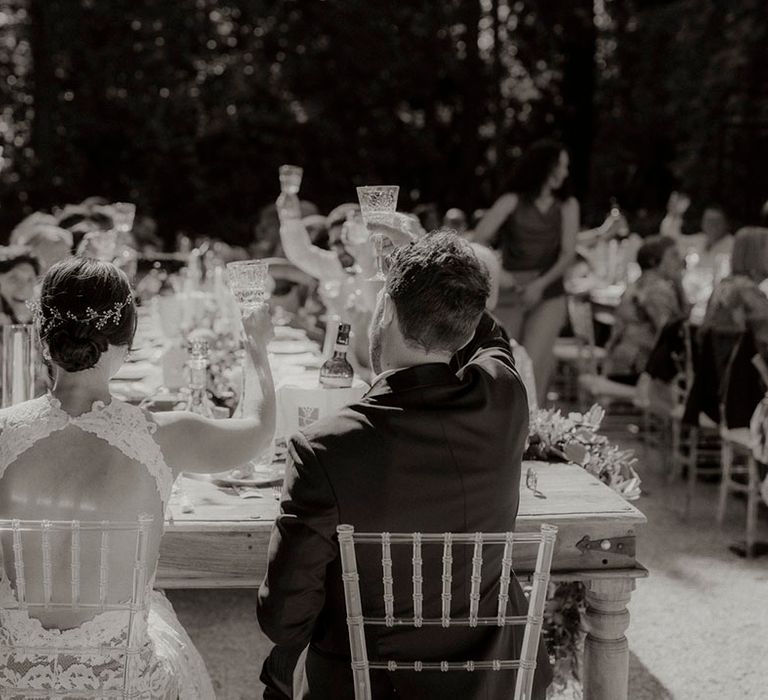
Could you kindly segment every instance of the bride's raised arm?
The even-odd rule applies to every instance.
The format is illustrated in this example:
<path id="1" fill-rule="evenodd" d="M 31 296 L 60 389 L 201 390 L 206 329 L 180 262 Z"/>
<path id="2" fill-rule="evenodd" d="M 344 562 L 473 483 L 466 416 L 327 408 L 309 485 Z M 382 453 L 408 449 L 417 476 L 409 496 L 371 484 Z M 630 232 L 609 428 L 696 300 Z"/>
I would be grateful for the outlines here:
<path id="1" fill-rule="evenodd" d="M 272 334 L 269 312 L 266 305 L 243 318 L 247 360 L 251 365 L 251 371 L 245 370 L 246 384 L 242 409 L 242 417 L 224 420 L 212 420 L 187 412 L 178 411 L 153 414 L 159 427 L 156 436 L 167 463 L 176 475 L 180 472 L 216 472 L 235 467 L 255 458 L 269 446 L 274 435 L 276 404 L 273 380 L 268 361 L 267 346 Z"/>

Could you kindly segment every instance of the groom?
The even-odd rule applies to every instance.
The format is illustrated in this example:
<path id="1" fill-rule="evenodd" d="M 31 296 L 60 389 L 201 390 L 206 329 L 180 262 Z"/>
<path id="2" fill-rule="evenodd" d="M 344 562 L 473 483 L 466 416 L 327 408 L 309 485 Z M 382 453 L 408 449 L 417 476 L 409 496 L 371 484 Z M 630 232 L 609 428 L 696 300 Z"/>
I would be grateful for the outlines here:
<path id="1" fill-rule="evenodd" d="M 301 697 L 353 700 L 354 696 L 336 525 L 346 523 L 366 532 L 500 532 L 514 529 L 518 506 L 521 460 L 528 429 L 527 398 L 502 331 L 484 311 L 489 289 L 488 274 L 467 243 L 451 232 L 437 232 L 394 251 L 385 287 L 380 292 L 370 330 L 371 364 L 377 375 L 368 394 L 360 401 L 291 438 L 281 513 L 272 532 L 267 575 L 259 593 L 258 619 L 264 632 L 277 645 L 264 666 L 265 698 L 290 697 L 290 671 L 298 652 L 309 644 Z M 369 658 L 429 661 L 511 658 L 519 654 L 522 628 L 485 628 L 377 627 L 367 633 Z M 435 673 L 372 671 L 373 698 L 507 698 L 514 683 L 514 671 Z M 381 548 L 362 547 L 357 554 L 364 611 L 383 618 Z M 424 547 L 424 617 L 441 617 L 441 547 Z M 456 547 L 453 565 L 453 616 L 467 615 L 472 554 Z M 411 555 L 407 547 L 392 547 L 395 609 L 404 609 L 411 593 Z M 552 673 L 541 644 L 533 696 L 543 698 Z M 510 588 L 510 615 L 526 610 L 525 599 L 516 580 Z M 487 585 L 482 592 L 480 607 L 495 605 L 498 588 Z M 487 571 L 499 571 L 501 553 L 488 550 Z"/>

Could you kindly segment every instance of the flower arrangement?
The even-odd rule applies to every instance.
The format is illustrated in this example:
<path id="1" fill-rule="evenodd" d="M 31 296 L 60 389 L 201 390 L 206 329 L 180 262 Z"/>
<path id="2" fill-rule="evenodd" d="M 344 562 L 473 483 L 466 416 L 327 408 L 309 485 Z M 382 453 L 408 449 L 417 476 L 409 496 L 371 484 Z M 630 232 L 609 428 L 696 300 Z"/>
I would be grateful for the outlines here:
<path id="1" fill-rule="evenodd" d="M 631 450 L 622 450 L 598 432 L 606 413 L 602 407 L 595 405 L 588 412 L 563 415 L 559 409 L 541 409 L 531 412 L 528 446 L 524 455 L 525 459 L 549 462 L 569 462 L 578 464 L 629 501 L 640 497 L 640 479 L 635 470 L 636 458 Z M 584 634 L 581 623 L 585 607 L 585 591 L 582 582 L 551 583 L 544 618 L 543 634 L 554 665 L 553 689 L 558 692 L 558 697 L 581 697 L 579 686 L 579 659 L 583 648 Z"/>
<path id="2" fill-rule="evenodd" d="M 634 500 L 640 497 L 640 480 L 634 468 L 636 461 L 632 450 L 622 450 L 598 432 L 605 414 L 604 408 L 594 404 L 587 413 L 569 413 L 566 417 L 557 409 L 540 409 L 532 412 L 530 423 L 528 447 L 524 455 L 525 459 L 549 462 L 571 462 L 580 465 L 628 500 Z"/>

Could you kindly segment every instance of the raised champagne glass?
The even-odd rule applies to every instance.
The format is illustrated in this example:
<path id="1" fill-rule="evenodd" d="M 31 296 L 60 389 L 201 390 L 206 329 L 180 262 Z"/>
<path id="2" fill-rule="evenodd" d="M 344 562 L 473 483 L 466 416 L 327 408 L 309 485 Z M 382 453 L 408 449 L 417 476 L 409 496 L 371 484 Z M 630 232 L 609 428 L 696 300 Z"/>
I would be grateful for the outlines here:
<path id="1" fill-rule="evenodd" d="M 276 203 L 279 217 L 281 221 L 288 219 L 295 219 L 301 217 L 300 201 L 298 195 L 303 176 L 303 168 L 295 165 L 286 164 L 279 167 L 279 173 L 280 187 L 281 191 Z"/>
<path id="2" fill-rule="evenodd" d="M 227 263 L 227 270 L 230 288 L 243 317 L 257 309 L 265 303 L 267 295 L 268 264 L 259 260 L 249 260 Z M 242 417 L 243 406 L 247 403 L 245 397 L 249 387 L 257 383 L 256 370 L 247 351 L 244 358 L 243 377 L 240 404 L 235 412 L 235 417 Z M 236 469 L 233 473 L 246 478 L 253 475 L 254 464 L 250 462 Z M 271 448 L 264 453 L 259 463 L 270 464 L 274 453 L 274 442 Z"/>
<path id="3" fill-rule="evenodd" d="M 116 202 L 112 204 L 114 225 L 116 231 L 120 234 L 124 235 L 130 233 L 133 228 L 136 210 L 136 205 L 129 202 Z"/>
<path id="4" fill-rule="evenodd" d="M 393 226 L 399 191 L 399 186 L 383 185 L 356 187 L 363 220 L 366 226 L 372 223 L 378 223 Z M 380 234 L 371 234 L 371 239 L 374 245 L 376 254 L 376 272 L 372 281 L 384 281 L 386 278 L 383 267 L 384 263 L 384 236 Z"/>

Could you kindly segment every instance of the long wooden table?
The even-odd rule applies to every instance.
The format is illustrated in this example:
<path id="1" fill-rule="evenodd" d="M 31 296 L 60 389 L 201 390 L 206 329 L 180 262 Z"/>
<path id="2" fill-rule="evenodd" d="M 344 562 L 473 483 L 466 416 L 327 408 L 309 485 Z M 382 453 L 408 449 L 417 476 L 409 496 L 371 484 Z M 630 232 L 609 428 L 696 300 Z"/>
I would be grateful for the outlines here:
<path id="1" fill-rule="evenodd" d="M 647 520 L 642 513 L 579 466 L 562 464 L 524 463 L 520 508 L 517 523 L 518 531 L 537 530 L 542 523 L 551 523 L 559 528 L 552 568 L 553 580 L 584 580 L 587 592 L 586 626 L 588 630 L 584 654 L 584 700 L 626 700 L 628 691 L 628 643 L 624 635 L 629 623 L 628 603 L 637 578 L 645 577 L 648 573 L 636 560 L 637 531 Z M 162 539 L 157 585 L 165 588 L 256 587 L 264 577 L 269 536 L 279 506 L 272 487 L 259 490 L 259 497 L 243 499 L 232 491 L 204 480 L 188 478 L 184 480 L 184 492 L 194 502 L 194 512 L 184 513 L 173 500 L 170 506 L 166 533 Z M 525 473 L 530 466 L 537 474 L 538 494 L 525 487 Z M 515 572 L 522 578 L 533 569 L 534 561 L 515 560 Z"/>

